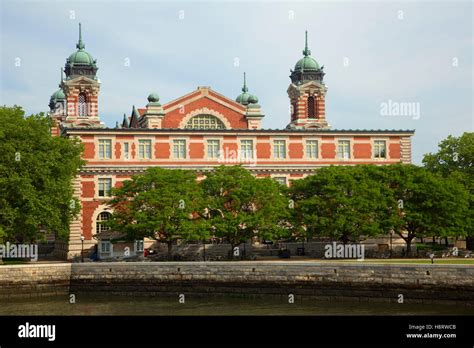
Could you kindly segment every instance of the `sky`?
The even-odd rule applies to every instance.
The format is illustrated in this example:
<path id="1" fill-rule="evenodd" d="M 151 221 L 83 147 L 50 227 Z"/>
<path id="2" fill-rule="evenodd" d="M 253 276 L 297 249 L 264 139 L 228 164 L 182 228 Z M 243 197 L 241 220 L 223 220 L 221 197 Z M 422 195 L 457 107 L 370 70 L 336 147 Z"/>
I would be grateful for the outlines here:
<path id="1" fill-rule="evenodd" d="M 49 98 L 58 87 L 60 72 L 70 54 L 74 52 L 78 37 L 78 22 L 82 23 L 82 34 L 86 49 L 97 61 L 100 82 L 99 115 L 109 128 L 130 113 L 133 105 L 144 107 L 151 92 L 157 92 L 163 104 L 195 90 L 199 86 L 209 86 L 214 90 L 234 100 L 242 90 L 243 71 L 247 73 L 249 92 L 257 96 L 265 116 L 262 128 L 284 128 L 290 122 L 288 89 L 290 71 L 301 57 L 304 46 L 304 31 L 308 30 L 309 46 L 313 56 L 326 72 L 324 80 L 328 90 L 326 97 L 326 117 L 333 129 L 414 129 L 413 148 L 413 163 L 420 164 L 424 153 L 436 152 L 439 142 L 449 135 L 457 136 L 474 129 L 473 103 L 473 5 L 471 1 L 224 1 L 81 1 L 44 1 L 0 0 L 0 60 L 0 105 L 20 105 L 28 114 L 48 111 Z M 410 106 L 397 114 L 397 106 Z"/>

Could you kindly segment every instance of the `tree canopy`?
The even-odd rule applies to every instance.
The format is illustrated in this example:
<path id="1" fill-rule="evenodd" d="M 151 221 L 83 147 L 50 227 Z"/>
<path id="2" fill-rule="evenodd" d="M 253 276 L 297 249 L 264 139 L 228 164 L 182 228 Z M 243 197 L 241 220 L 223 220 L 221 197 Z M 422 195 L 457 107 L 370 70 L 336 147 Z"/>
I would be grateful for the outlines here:
<path id="1" fill-rule="evenodd" d="M 108 225 L 115 230 L 124 232 L 128 240 L 150 238 L 167 244 L 170 256 L 173 242 L 179 239 L 188 240 L 198 240 L 204 238 L 210 232 L 202 226 L 203 221 L 198 216 L 204 210 L 204 205 L 201 187 L 196 180 L 196 176 L 194 172 L 186 170 L 172 170 L 155 167 L 147 169 L 144 174 L 136 175 L 124 182 L 122 187 L 113 189 L 113 198 L 109 203 L 114 212 Z"/>
<path id="2" fill-rule="evenodd" d="M 290 193 L 295 202 L 295 208 L 296 222 L 304 225 L 310 235 L 328 236 L 344 242 L 353 241 L 358 241 L 361 235 L 372 236 L 386 232 L 388 227 L 387 219 L 383 219 L 382 215 L 386 214 L 386 205 L 389 200 L 384 193 L 384 187 L 370 176 L 369 166 L 345 167 L 332 166 L 318 170 L 316 174 L 294 182 L 290 189 Z"/>
<path id="3" fill-rule="evenodd" d="M 469 206 L 470 213 L 467 218 L 466 222 L 469 227 L 472 245 L 474 245 L 474 132 L 465 132 L 459 137 L 449 136 L 440 142 L 438 152 L 426 154 L 423 159 L 424 166 L 430 171 L 441 175 L 444 177 L 449 177 L 465 186 L 469 194 Z"/>
<path id="4" fill-rule="evenodd" d="M 390 189 L 393 202 L 397 204 L 397 214 L 392 221 L 395 222 L 392 229 L 406 241 L 408 254 L 411 249 L 411 242 L 415 237 L 432 236 L 466 236 L 469 230 L 467 220 L 469 213 L 469 194 L 464 187 L 452 178 L 444 178 L 439 175 L 430 172 L 424 168 L 413 165 L 401 165 L 382 166 L 383 181 Z"/>
<path id="5" fill-rule="evenodd" d="M 220 166 L 208 174 L 206 179 L 202 180 L 203 192 L 208 198 L 208 208 L 211 215 L 211 222 L 215 235 L 225 239 L 233 246 L 257 236 L 261 239 L 270 240 L 276 240 L 289 231 L 285 223 L 289 216 L 288 199 L 283 193 L 283 186 L 270 178 L 256 178 L 247 170 L 240 166 Z"/>
<path id="6" fill-rule="evenodd" d="M 83 162 L 81 159 L 82 147 L 79 141 L 72 139 L 51 136 L 50 132 L 51 120 L 42 114 L 33 115 L 26 117 L 24 112 L 19 106 L 10 107 L 2 106 L 0 112 L 0 240 L 15 242 L 35 242 L 42 239 L 45 234 L 39 231 L 54 232 L 60 239 L 66 239 L 68 235 L 70 222 L 80 209 L 80 204 L 73 196 L 72 182 Z"/>

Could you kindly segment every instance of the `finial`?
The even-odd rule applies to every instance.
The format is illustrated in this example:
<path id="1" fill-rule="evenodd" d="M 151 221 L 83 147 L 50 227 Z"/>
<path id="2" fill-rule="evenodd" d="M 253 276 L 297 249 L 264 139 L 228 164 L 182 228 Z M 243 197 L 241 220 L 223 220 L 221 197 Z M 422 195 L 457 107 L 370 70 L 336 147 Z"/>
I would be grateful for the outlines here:
<path id="1" fill-rule="evenodd" d="M 244 82 L 242 90 L 243 92 L 247 92 L 248 90 L 247 86 L 246 85 L 246 74 L 244 71 Z"/>
<path id="2" fill-rule="evenodd" d="M 81 23 L 79 23 L 79 40 L 76 46 L 80 50 L 85 48 L 85 46 L 82 40 L 81 25 Z"/>
<path id="3" fill-rule="evenodd" d="M 311 55 L 311 51 L 308 48 L 308 33 L 306 29 L 305 34 L 305 48 L 303 52 L 303 54 L 305 57 Z"/>
<path id="4" fill-rule="evenodd" d="M 61 87 L 61 85 L 64 79 L 63 72 L 63 68 L 62 67 L 60 68 L 61 72 L 61 77 L 59 86 Z"/>

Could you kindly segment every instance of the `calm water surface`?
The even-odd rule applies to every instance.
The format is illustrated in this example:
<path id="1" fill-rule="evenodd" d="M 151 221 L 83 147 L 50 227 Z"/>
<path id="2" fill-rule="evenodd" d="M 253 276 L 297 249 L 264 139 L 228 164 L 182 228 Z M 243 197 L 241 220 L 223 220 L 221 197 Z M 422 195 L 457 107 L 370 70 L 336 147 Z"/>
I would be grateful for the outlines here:
<path id="1" fill-rule="evenodd" d="M 306 299 L 302 302 L 288 303 L 286 298 L 273 298 L 269 299 L 232 297 L 208 298 L 193 298 L 187 296 L 184 304 L 180 304 L 177 297 L 141 297 L 76 295 L 76 304 L 70 304 L 68 296 L 62 296 L 42 298 L 31 298 L 19 300 L 0 300 L 0 315 L 473 315 L 474 307 L 436 304 L 403 304 L 393 303 L 320 301 Z"/>

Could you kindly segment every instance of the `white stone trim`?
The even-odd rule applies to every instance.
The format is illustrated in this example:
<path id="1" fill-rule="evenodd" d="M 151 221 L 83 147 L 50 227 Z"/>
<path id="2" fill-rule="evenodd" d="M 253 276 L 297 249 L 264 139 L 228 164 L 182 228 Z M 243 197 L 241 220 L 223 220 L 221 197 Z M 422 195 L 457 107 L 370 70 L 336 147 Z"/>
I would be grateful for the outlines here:
<path id="1" fill-rule="evenodd" d="M 156 159 L 155 148 L 155 137 L 154 135 L 150 135 L 148 136 L 142 136 L 134 137 L 135 147 L 135 155 L 134 160 L 143 161 L 143 162 L 152 161 Z M 151 142 L 151 149 L 150 158 L 140 158 L 139 155 L 139 141 L 141 140 L 150 140 Z M 130 153 L 131 155 L 131 150 Z"/>
<path id="2" fill-rule="evenodd" d="M 170 153 L 170 159 L 174 161 L 186 161 L 190 160 L 190 138 L 189 136 L 187 137 L 170 137 L 169 139 Z M 184 140 L 185 142 L 185 158 L 176 158 L 174 155 L 174 141 L 177 140 Z"/>
<path id="3" fill-rule="evenodd" d="M 111 179 L 111 189 L 115 187 L 116 181 L 116 176 L 112 174 L 108 175 L 109 174 L 100 174 L 94 176 L 94 199 L 101 200 L 107 200 L 111 198 L 113 196 L 109 196 L 103 197 L 98 195 L 99 187 L 99 178 L 104 178 Z"/>
<path id="4" fill-rule="evenodd" d="M 347 137 L 348 138 L 344 137 L 342 138 L 334 139 L 335 147 L 335 156 L 334 160 L 335 162 L 340 161 L 348 162 L 353 160 L 354 158 L 354 149 L 353 151 L 354 142 L 353 138 Z M 338 146 L 340 141 L 349 141 L 349 159 L 339 158 L 338 155 Z"/>
<path id="5" fill-rule="evenodd" d="M 378 161 L 384 161 L 389 160 L 391 159 L 390 154 L 390 149 L 389 151 L 390 143 L 391 143 L 389 137 L 378 137 L 374 138 L 370 138 L 371 152 L 371 160 Z M 385 148 L 386 156 L 383 158 L 376 158 L 375 155 L 375 141 L 385 141 L 385 145 L 386 149 Z"/>
<path id="6" fill-rule="evenodd" d="M 303 159 L 308 161 L 315 160 L 315 161 L 320 159 L 321 157 L 321 148 L 322 142 L 320 137 L 310 138 L 311 137 L 306 137 L 302 139 L 303 143 Z M 317 157 L 315 158 L 308 157 L 307 154 L 306 147 L 307 149 L 307 141 L 316 141 L 317 143 Z"/>
<path id="7" fill-rule="evenodd" d="M 290 140 L 288 136 L 283 136 L 281 137 L 274 137 L 270 138 L 270 150 L 271 156 L 270 154 L 270 159 L 277 161 L 287 161 L 289 158 L 289 144 Z M 275 155 L 274 151 L 275 141 L 285 141 L 285 157 L 281 158 L 276 158 Z"/>
<path id="8" fill-rule="evenodd" d="M 94 147 L 96 150 L 94 154 L 94 160 L 107 162 L 108 161 L 114 161 L 115 159 L 115 151 L 116 137 L 111 135 L 106 135 L 104 136 L 94 136 Z M 101 140 L 111 140 L 111 158 L 100 158 L 99 155 L 99 141 Z"/>
<path id="9" fill-rule="evenodd" d="M 217 118 L 223 123 L 227 130 L 228 129 L 232 129 L 230 123 L 224 115 L 212 109 L 206 108 L 208 107 L 202 107 L 204 108 L 196 109 L 186 114 L 181 121 L 179 127 L 180 128 L 184 129 L 186 126 L 189 120 L 195 116 L 202 115 L 211 115 Z M 203 133 L 207 129 L 202 129 Z"/>
<path id="10" fill-rule="evenodd" d="M 94 211 L 91 220 L 92 225 L 91 228 L 92 240 L 95 240 L 94 237 L 97 233 L 96 226 L 98 217 L 100 213 L 105 212 L 113 213 L 113 210 L 106 204 L 100 204 Z"/>
<path id="11" fill-rule="evenodd" d="M 210 137 L 208 138 L 203 138 L 204 148 L 204 158 L 207 160 L 216 160 L 218 161 L 221 157 L 223 153 L 223 138 L 220 138 Z M 208 141 L 219 141 L 219 153 L 217 157 L 209 157 L 208 146 Z"/>

